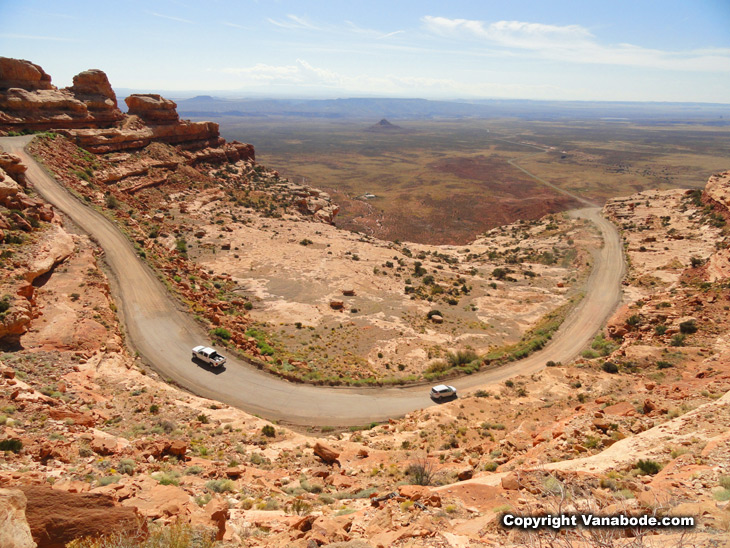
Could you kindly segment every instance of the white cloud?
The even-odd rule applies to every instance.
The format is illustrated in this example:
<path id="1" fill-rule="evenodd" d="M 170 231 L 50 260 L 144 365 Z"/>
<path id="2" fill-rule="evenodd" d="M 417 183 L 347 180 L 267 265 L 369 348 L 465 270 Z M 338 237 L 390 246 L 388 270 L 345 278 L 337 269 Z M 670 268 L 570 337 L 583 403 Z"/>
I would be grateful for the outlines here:
<path id="1" fill-rule="evenodd" d="M 400 96 L 460 97 L 533 96 L 541 96 L 551 93 L 556 96 L 564 95 L 567 91 L 550 85 L 509 84 L 489 83 L 466 83 L 447 78 L 422 77 L 389 75 L 375 76 L 365 75 L 349 76 L 327 69 L 317 67 L 302 59 L 297 59 L 296 64 L 279 66 L 260 64 L 249 67 L 223 69 L 223 73 L 242 77 L 242 81 L 236 82 L 236 86 L 251 87 L 266 86 L 269 91 L 276 88 L 286 88 L 330 90 L 349 93 Z"/>
<path id="2" fill-rule="evenodd" d="M 272 24 L 281 28 L 294 29 L 320 30 L 321 29 L 304 18 L 291 14 L 287 14 L 287 20 L 275 20 L 270 18 L 266 19 Z"/>
<path id="3" fill-rule="evenodd" d="M 488 24 L 483 21 L 426 16 L 421 19 L 426 30 L 439 35 L 461 39 L 476 38 L 490 45 L 519 51 L 524 55 L 561 61 L 592 64 L 607 64 L 662 69 L 692 71 L 730 71 L 730 49 L 706 49 L 674 52 L 645 48 L 630 44 L 604 45 L 599 43 L 592 33 L 580 25 L 559 26 L 515 21 L 500 21 Z"/>
<path id="4" fill-rule="evenodd" d="M 162 14 L 155 12 L 146 11 L 145 13 L 156 17 L 183 23 L 191 24 L 194 22 L 193 21 L 182 18 Z"/>
<path id="5" fill-rule="evenodd" d="M 0 33 L 0 37 L 5 38 L 23 40 L 38 40 L 45 41 L 68 42 L 82 42 L 78 39 L 73 39 L 50 36 L 26 35 L 20 34 Z"/>

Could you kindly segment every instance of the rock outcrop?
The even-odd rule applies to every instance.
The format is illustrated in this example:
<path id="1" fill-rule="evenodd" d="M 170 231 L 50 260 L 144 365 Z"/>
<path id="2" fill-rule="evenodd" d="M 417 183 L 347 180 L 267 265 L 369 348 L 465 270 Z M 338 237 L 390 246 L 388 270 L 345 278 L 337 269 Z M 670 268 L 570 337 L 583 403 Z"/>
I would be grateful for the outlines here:
<path id="1" fill-rule="evenodd" d="M 85 71 L 74 77 L 74 86 L 61 90 L 51 84 L 51 77 L 40 67 L 28 61 L 0 57 L 0 130 L 11 131 L 60 129 L 62 128 L 107 127 L 123 118 L 123 114 L 117 107 L 116 97 L 112 90 L 105 73 L 99 70 Z"/>
<path id="2" fill-rule="evenodd" d="M 53 89 L 51 82 L 51 76 L 46 73 L 40 66 L 25 60 L 20 60 L 3 57 L 0 57 L 0 92 L 12 88 L 20 88 L 28 90 L 48 90 Z"/>
<path id="3" fill-rule="evenodd" d="M 22 491 L 15 489 L 0 489 L 0 545 L 4 548 L 36 548 L 36 544 L 33 540 L 29 526 L 25 516 L 27 501 L 26 496 Z"/>
<path id="4" fill-rule="evenodd" d="M 175 102 L 164 98 L 157 94 L 133 94 L 125 99 L 128 109 L 128 115 L 136 115 L 145 121 L 154 123 L 167 122 L 179 122 L 179 117 L 176 110 L 177 106 Z"/>
<path id="5" fill-rule="evenodd" d="M 702 202 L 711 206 L 727 220 L 730 220 L 730 171 L 716 174 L 710 177 L 702 195 Z"/>
<path id="6" fill-rule="evenodd" d="M 45 486 L 28 485 L 19 487 L 27 498 L 26 516 L 33 537 L 39 548 L 64 548 L 66 544 L 74 539 L 119 533 L 132 538 L 137 537 L 142 538 L 146 536 L 146 524 L 134 508 L 120 506 L 107 496 L 100 494 L 83 493 L 77 494 L 53 489 Z"/>
<path id="7" fill-rule="evenodd" d="M 72 86 L 61 90 L 51 84 L 51 77 L 40 67 L 29 61 L 0 57 L 0 132 L 35 130 L 48 130 L 62 133 L 90 152 L 98 154 L 141 149 L 156 141 L 178 146 L 183 150 L 196 151 L 190 154 L 190 163 L 207 162 L 212 163 L 235 162 L 240 160 L 255 161 L 253 146 L 237 142 L 228 143 L 220 137 L 218 124 L 211 122 L 193 122 L 179 119 L 175 103 L 156 94 L 133 94 L 125 99 L 130 113 L 125 115 L 118 109 L 116 96 L 104 72 L 97 69 L 86 70 L 74 76 Z"/>

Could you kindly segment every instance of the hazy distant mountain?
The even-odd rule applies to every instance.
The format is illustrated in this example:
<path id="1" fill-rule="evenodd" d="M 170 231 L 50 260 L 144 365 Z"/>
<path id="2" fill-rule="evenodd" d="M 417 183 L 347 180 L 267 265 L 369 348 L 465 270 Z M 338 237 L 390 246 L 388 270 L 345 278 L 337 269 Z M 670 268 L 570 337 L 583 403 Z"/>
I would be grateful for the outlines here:
<path id="1" fill-rule="evenodd" d="M 308 99 L 237 99 L 201 95 L 193 98 L 175 99 L 178 105 L 178 111 L 183 117 L 204 118 L 214 118 L 224 116 L 270 117 L 285 116 L 342 119 L 372 119 L 405 120 L 445 118 L 516 118 L 532 120 L 571 120 L 642 121 L 657 123 L 667 123 L 683 120 L 690 120 L 713 125 L 730 123 L 730 104 L 690 103 L 675 103 L 548 101 L 514 100 L 436 101 L 421 99 L 359 98 L 314 100 Z"/>
<path id="2" fill-rule="evenodd" d="M 408 131 L 400 126 L 393 124 L 386 119 L 381 119 L 379 122 L 371 126 L 365 130 L 369 132 L 386 133 L 398 133 Z"/>

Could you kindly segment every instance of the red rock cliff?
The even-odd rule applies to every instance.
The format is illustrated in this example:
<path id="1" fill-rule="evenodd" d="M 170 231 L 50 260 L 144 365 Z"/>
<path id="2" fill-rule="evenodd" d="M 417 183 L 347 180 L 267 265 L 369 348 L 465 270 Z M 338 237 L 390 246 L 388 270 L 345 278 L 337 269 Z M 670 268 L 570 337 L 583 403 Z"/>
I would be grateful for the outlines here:
<path id="1" fill-rule="evenodd" d="M 71 138 L 80 146 L 94 153 L 105 153 L 143 148 L 154 142 L 162 142 L 178 146 L 181 150 L 197 151 L 193 160 L 217 163 L 227 161 L 256 160 L 253 146 L 236 142 L 228 143 L 220 137 L 218 124 L 211 122 L 193 122 L 179 119 L 175 103 L 156 94 L 133 94 L 125 99 L 130 112 L 125 115 L 117 108 L 117 98 L 105 73 L 97 69 L 86 70 L 74 76 L 72 87 L 59 89 L 51 84 L 51 77 L 39 66 L 29 61 L 0 57 L 0 133 L 14 131 L 52 130 Z"/>

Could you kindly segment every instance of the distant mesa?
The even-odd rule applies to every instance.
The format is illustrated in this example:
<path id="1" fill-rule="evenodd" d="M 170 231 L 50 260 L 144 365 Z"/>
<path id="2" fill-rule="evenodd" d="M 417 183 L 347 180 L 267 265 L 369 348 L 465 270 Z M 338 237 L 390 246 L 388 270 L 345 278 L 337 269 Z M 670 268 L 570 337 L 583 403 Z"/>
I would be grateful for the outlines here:
<path id="1" fill-rule="evenodd" d="M 390 133 L 403 132 L 407 131 L 407 130 L 397 125 L 393 124 L 386 119 L 381 119 L 379 122 L 369 127 L 366 131 L 373 132 L 386 132 Z"/>

